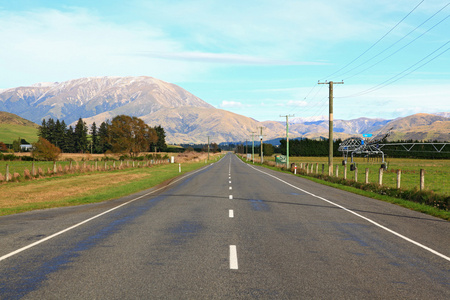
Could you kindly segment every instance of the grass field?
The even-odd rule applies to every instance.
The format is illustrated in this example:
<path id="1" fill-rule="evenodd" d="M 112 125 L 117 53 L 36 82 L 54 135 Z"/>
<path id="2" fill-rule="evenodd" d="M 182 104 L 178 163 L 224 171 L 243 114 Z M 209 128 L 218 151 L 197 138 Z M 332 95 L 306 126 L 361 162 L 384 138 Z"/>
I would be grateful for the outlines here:
<path id="1" fill-rule="evenodd" d="M 27 126 L 16 125 L 6 124 L 0 124 L 0 141 L 6 144 L 12 144 L 13 140 L 18 140 L 19 138 L 24 139 L 30 143 L 35 143 L 38 139 L 38 129 Z"/>
<path id="2" fill-rule="evenodd" d="M 402 171 L 401 180 L 401 187 L 405 189 L 412 189 L 419 188 L 420 178 L 420 169 L 425 169 L 425 189 L 430 190 L 436 193 L 446 195 L 450 195 L 450 160 L 405 159 L 401 158 L 390 158 L 386 160 L 388 164 L 388 170 L 383 172 L 383 185 L 391 187 L 396 187 L 397 171 L 398 169 Z M 380 161 L 368 161 L 363 158 L 355 158 L 354 160 L 358 168 L 358 182 L 364 182 L 365 178 L 365 169 L 369 168 L 369 182 L 374 183 L 378 183 L 378 174 L 381 163 Z M 316 172 L 316 164 L 319 163 L 319 172 L 322 172 L 322 164 L 325 164 L 325 173 L 328 169 L 328 157 L 290 157 L 290 163 L 296 163 L 298 166 L 301 163 L 313 163 L 314 167 L 314 172 Z M 344 172 L 344 167 L 342 164 L 342 157 L 335 157 L 333 172 L 335 174 L 337 164 L 339 169 L 338 176 L 343 178 Z M 355 179 L 354 172 L 350 172 L 350 162 L 347 163 L 347 179 Z M 266 158 L 274 161 L 274 157 Z"/>
<path id="3" fill-rule="evenodd" d="M 172 164 L 156 165 L 150 168 L 134 168 L 102 172 L 94 172 L 79 174 L 76 173 L 21 182 L 15 182 L 4 184 L 0 184 L 0 215 L 5 215 L 23 212 L 38 209 L 57 207 L 78 205 L 103 201 L 117 198 L 137 192 L 157 185 L 169 179 L 202 167 L 206 165 L 204 159 L 182 164 L 181 173 L 179 173 L 178 164 Z M 26 163 L 30 164 L 30 162 L 8 162 L 13 163 L 12 168 L 18 170 L 25 167 L 22 163 Z M 53 163 L 40 162 L 40 166 L 45 167 Z M 211 157 L 210 162 L 214 162 L 219 156 Z"/>

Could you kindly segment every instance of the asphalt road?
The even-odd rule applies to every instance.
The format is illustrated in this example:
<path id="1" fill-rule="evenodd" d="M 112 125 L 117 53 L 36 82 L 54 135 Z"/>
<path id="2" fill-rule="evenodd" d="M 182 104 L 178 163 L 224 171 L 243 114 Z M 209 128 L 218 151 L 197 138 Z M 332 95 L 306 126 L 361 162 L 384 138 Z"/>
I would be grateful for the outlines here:
<path id="1" fill-rule="evenodd" d="M 173 181 L 167 186 L 148 190 L 128 197 L 93 205 L 45 210 L 0 217 L 0 299 L 287 299 L 450 299 L 450 222 L 445 221 L 389 204 L 320 185 L 301 178 L 245 164 L 229 153 L 220 161 Z"/>

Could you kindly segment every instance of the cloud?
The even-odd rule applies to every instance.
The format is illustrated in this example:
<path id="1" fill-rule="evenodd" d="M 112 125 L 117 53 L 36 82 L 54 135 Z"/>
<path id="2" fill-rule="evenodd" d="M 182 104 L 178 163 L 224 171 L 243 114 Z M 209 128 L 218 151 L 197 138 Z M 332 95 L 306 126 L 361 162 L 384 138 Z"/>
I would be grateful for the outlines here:
<path id="1" fill-rule="evenodd" d="M 244 104 L 240 102 L 234 101 L 227 101 L 223 100 L 219 106 L 219 107 L 224 108 L 243 108 L 250 107 L 252 106 L 248 104 Z"/>
<path id="2" fill-rule="evenodd" d="M 171 52 L 173 53 L 165 52 L 145 52 L 139 55 L 148 57 L 166 59 L 170 60 L 193 61 L 213 63 L 239 64 L 248 65 L 277 65 L 281 66 L 286 65 L 286 66 L 293 65 L 324 65 L 327 63 L 319 62 L 295 61 L 281 60 L 237 54 L 225 53 L 217 53 L 195 52 L 177 52 L 179 53 Z"/>

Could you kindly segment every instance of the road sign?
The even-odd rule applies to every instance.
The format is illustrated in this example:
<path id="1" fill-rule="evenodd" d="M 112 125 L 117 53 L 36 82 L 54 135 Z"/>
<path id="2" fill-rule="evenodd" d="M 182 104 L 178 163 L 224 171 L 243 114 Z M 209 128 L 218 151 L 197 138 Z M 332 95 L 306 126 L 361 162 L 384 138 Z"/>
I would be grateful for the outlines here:
<path id="1" fill-rule="evenodd" d="M 363 137 L 372 137 L 372 134 L 363 134 Z"/>

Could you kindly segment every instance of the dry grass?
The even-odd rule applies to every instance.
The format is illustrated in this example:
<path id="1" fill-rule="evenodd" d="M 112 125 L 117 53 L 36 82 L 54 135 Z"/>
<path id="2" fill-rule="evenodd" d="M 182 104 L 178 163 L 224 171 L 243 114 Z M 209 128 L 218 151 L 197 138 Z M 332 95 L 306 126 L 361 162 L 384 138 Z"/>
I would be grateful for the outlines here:
<path id="1" fill-rule="evenodd" d="M 104 173 L 95 173 L 84 176 L 67 177 L 62 180 L 42 180 L 34 181 L 35 184 L 7 185 L 2 185 L 2 196 L 0 200 L 0 208 L 5 208 L 14 207 L 25 204 L 49 202 L 55 201 L 55 199 L 62 200 L 79 196 L 81 197 L 95 191 L 102 190 L 105 186 L 118 185 L 123 182 L 127 182 L 149 176 L 148 174 L 128 174 L 124 171 L 119 173 L 110 173 L 106 177 Z"/>

